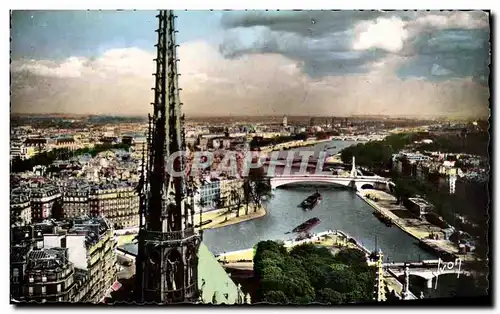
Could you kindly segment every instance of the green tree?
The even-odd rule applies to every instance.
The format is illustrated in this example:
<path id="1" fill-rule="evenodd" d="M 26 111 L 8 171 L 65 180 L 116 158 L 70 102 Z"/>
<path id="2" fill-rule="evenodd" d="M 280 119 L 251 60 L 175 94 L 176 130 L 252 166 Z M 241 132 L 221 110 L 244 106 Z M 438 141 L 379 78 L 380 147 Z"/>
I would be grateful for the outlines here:
<path id="1" fill-rule="evenodd" d="M 267 291 L 264 295 L 263 301 L 266 302 L 274 304 L 288 304 L 289 300 L 288 299 L 283 291 L 279 291 L 271 290 L 272 291 Z"/>
<path id="2" fill-rule="evenodd" d="M 319 290 L 317 294 L 316 295 L 316 301 L 325 304 L 340 304 L 344 302 L 344 297 L 341 293 L 330 288 L 325 288 L 320 290 Z"/>
<path id="3" fill-rule="evenodd" d="M 268 199 L 272 197 L 272 190 L 269 178 L 266 178 L 263 167 L 256 168 L 250 169 L 248 177 L 246 179 L 250 181 L 251 188 L 250 190 L 253 201 L 256 206 L 255 211 L 261 206 L 264 199 Z"/>
<path id="4" fill-rule="evenodd" d="M 373 283 L 375 279 L 375 269 L 367 265 L 363 253 L 346 250 L 341 253 L 339 257 L 333 257 L 328 249 L 316 247 L 311 244 L 302 245 L 294 247 L 289 253 L 282 244 L 271 241 L 263 241 L 256 244 L 254 259 L 254 274 L 259 283 L 257 293 L 257 300 L 266 300 L 272 302 L 284 301 L 283 294 L 290 303 L 299 304 L 307 304 L 315 301 L 327 303 L 357 302 L 371 300 L 373 291 Z"/>
<path id="5" fill-rule="evenodd" d="M 360 250 L 356 249 L 348 248 L 344 248 L 339 251 L 335 257 L 335 260 L 341 263 L 348 265 L 353 265 L 366 264 L 366 257 L 365 253 Z"/>
<path id="6" fill-rule="evenodd" d="M 315 299 L 315 290 L 308 281 L 308 280 L 303 277 L 290 277 L 286 276 L 287 279 L 285 289 L 285 294 L 291 303 L 298 304 L 307 304 L 312 303 Z"/>
<path id="7" fill-rule="evenodd" d="M 245 215 L 248 215 L 249 209 L 249 204 L 251 203 L 252 199 L 252 190 L 253 186 L 251 181 L 249 179 L 245 179 L 243 182 L 243 199 L 246 206 L 245 209 Z"/>
<path id="8" fill-rule="evenodd" d="M 340 292 L 345 294 L 357 289 L 358 287 L 356 275 L 352 269 L 348 267 L 348 269 L 341 271 L 333 270 L 329 271 L 326 277 L 326 286 Z"/>
<path id="9" fill-rule="evenodd" d="M 242 201 L 241 195 L 238 189 L 239 188 L 233 187 L 230 191 L 230 193 L 232 201 L 233 209 L 236 213 L 236 217 L 239 217 Z"/>

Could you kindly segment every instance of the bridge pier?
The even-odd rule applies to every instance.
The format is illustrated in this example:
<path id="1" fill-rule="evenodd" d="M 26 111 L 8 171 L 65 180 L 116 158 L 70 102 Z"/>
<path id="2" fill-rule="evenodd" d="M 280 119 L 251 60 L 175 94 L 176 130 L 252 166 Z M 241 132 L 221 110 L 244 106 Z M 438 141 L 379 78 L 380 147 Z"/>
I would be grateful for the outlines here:
<path id="1" fill-rule="evenodd" d="M 431 279 L 427 279 L 427 288 L 430 288 L 428 289 L 432 288 L 433 284 L 433 278 L 429 278 Z"/>

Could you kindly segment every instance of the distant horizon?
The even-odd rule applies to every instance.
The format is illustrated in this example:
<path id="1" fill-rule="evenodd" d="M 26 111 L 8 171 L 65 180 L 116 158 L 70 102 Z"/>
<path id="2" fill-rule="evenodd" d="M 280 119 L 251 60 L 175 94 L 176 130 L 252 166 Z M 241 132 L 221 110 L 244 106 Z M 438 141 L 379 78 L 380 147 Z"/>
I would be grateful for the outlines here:
<path id="1" fill-rule="evenodd" d="M 355 115 L 323 115 L 319 114 L 303 115 L 290 115 L 286 114 L 266 115 L 261 115 L 257 114 L 253 115 L 197 115 L 185 114 L 186 118 L 202 119 L 205 118 L 275 118 L 280 119 L 286 116 L 289 118 L 337 118 L 392 118 L 416 120 L 433 120 L 438 119 L 447 120 L 445 119 L 454 120 L 468 120 L 472 119 L 483 120 L 489 120 L 489 116 L 481 117 L 477 116 L 461 117 L 451 117 L 444 115 L 399 115 L 377 114 Z M 147 119 L 147 115 L 139 114 L 107 114 L 85 113 L 59 113 L 55 112 L 49 113 L 15 113 L 11 112 L 11 117 L 26 116 L 37 117 L 35 116 L 66 117 L 88 117 L 93 116 L 112 117 L 135 118 L 142 118 Z"/>
<path id="2" fill-rule="evenodd" d="M 278 113 L 293 116 L 327 116 L 384 115 L 396 117 L 428 117 L 460 119 L 488 117 L 490 96 L 490 15 L 484 11 L 312 11 L 286 11 L 176 11 L 176 34 L 180 96 L 185 116 L 213 117 L 226 116 L 229 111 L 235 116 L 270 116 Z M 153 93 L 157 36 L 157 11 L 99 11 L 95 10 L 65 11 L 29 11 L 13 10 L 11 16 L 11 109 L 15 112 L 44 113 L 48 112 L 69 113 L 121 114 L 130 116 L 147 115 L 154 97 Z"/>

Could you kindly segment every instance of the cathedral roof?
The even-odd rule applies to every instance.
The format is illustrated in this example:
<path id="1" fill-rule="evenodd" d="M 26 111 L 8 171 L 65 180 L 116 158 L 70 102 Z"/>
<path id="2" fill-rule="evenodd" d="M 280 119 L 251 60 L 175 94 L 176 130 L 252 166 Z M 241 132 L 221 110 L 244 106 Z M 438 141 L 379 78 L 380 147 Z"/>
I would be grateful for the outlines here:
<path id="1" fill-rule="evenodd" d="M 205 244 L 201 243 L 198 252 L 198 285 L 203 302 L 204 303 L 227 304 L 243 303 L 244 295 L 239 289 L 213 255 L 209 250 Z"/>

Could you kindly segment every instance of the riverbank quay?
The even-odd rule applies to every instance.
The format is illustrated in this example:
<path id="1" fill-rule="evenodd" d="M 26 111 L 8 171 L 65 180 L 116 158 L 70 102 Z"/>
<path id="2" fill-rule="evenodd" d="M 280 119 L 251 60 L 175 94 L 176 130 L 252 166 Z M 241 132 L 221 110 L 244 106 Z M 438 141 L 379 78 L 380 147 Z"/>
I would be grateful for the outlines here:
<path id="1" fill-rule="evenodd" d="M 405 207 L 396 204 L 396 198 L 386 192 L 377 190 L 364 190 L 356 192 L 357 195 L 378 212 L 390 220 L 395 225 L 419 241 L 419 245 L 423 248 L 438 254 L 450 254 L 457 258 L 464 260 L 468 260 L 473 259 L 473 255 L 469 254 L 466 255 L 458 254 L 459 250 L 458 246 L 450 240 L 434 240 L 430 239 L 431 235 L 436 234 L 442 234 L 443 232 L 441 228 L 432 224 L 424 219 L 415 218 Z"/>
<path id="2" fill-rule="evenodd" d="M 312 234 L 309 238 L 301 240 L 291 240 L 283 241 L 284 246 L 289 250 L 298 245 L 309 243 L 312 243 L 319 246 L 323 246 L 329 248 L 334 253 L 335 253 L 342 248 L 349 248 L 358 249 L 367 254 L 371 253 L 367 249 L 357 242 L 343 231 L 328 230 L 328 231 Z M 237 264 L 245 265 L 240 267 L 248 268 L 253 267 L 254 248 L 247 249 L 229 252 L 225 252 L 217 255 L 217 259 L 225 266 L 235 268 Z"/>
<path id="3" fill-rule="evenodd" d="M 206 213 L 202 213 L 201 220 L 204 222 L 210 221 L 209 223 L 199 227 L 203 230 L 219 228 L 235 224 L 244 222 L 250 220 L 260 218 L 266 215 L 267 212 L 265 207 L 261 206 L 249 205 L 248 211 L 248 215 L 245 215 L 246 210 L 246 205 L 243 204 L 239 210 L 239 214 L 238 218 L 235 210 L 229 213 L 227 208 L 211 211 Z M 195 225 L 200 225 L 200 215 L 196 214 L 194 219 L 195 221 Z"/>
<path id="4" fill-rule="evenodd" d="M 318 140 L 294 141 L 283 143 L 282 143 L 275 145 L 262 147 L 260 151 L 262 153 L 270 153 L 270 152 L 282 150 L 284 148 L 290 149 L 295 148 L 303 147 L 312 146 L 323 143 L 331 142 L 331 138 L 327 138 L 329 139 Z"/>

